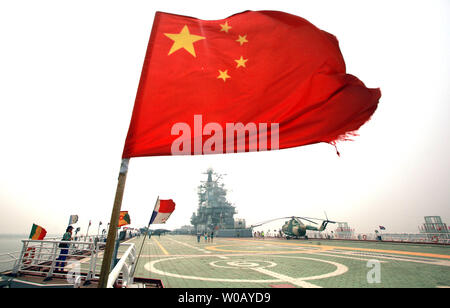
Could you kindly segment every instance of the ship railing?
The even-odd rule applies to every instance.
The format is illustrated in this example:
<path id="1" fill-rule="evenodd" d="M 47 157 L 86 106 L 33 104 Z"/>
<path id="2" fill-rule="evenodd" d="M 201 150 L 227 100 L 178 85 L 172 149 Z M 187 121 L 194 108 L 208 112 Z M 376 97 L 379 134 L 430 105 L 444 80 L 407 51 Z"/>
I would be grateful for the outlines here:
<path id="1" fill-rule="evenodd" d="M 400 234 L 391 234 L 387 233 L 381 235 L 382 239 L 386 241 L 412 242 L 426 243 L 445 244 L 450 244 L 450 233 L 430 233 L 410 234 L 406 233 Z"/>
<path id="2" fill-rule="evenodd" d="M 17 255 L 10 254 L 10 258 L 14 258 L 15 262 L 12 272 L 13 275 L 24 275 L 43 276 L 45 281 L 55 278 L 65 279 L 76 287 L 80 286 L 81 282 L 88 283 L 99 278 L 98 274 L 100 270 L 102 259 L 99 255 L 100 250 L 107 244 L 103 241 L 85 242 L 78 241 L 32 240 L 22 240 L 23 245 L 21 252 Z M 108 277 L 107 287 L 113 287 L 117 285 L 124 287 L 131 285 L 133 282 L 136 259 L 136 252 L 135 245 L 131 243 L 121 243 L 119 247 L 119 251 L 126 249 L 110 273 Z"/>
<path id="3" fill-rule="evenodd" d="M 107 282 L 107 288 L 111 288 L 115 287 L 116 283 L 120 282 L 121 287 L 126 287 L 133 284 L 134 273 L 136 264 L 136 250 L 134 244 L 123 243 L 121 246 L 129 246 L 125 252 L 109 274 Z"/>
<path id="4" fill-rule="evenodd" d="M 106 244 L 100 241 L 88 242 L 54 241 L 56 240 L 22 240 L 23 244 L 22 249 L 12 271 L 13 275 L 21 275 L 25 274 L 32 275 L 44 276 L 46 280 L 50 280 L 57 274 L 59 278 L 65 278 L 76 286 L 80 284 L 81 280 L 89 281 L 95 278 L 95 273 L 99 266 L 97 263 L 99 249 Z"/>

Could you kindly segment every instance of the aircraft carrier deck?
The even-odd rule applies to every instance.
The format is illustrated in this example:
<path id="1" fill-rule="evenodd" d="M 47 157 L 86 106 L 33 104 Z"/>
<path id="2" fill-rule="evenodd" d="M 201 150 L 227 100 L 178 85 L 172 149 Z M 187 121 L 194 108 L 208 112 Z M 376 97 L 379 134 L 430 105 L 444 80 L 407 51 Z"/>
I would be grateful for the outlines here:
<path id="1" fill-rule="evenodd" d="M 165 288 L 351 288 L 407 288 L 411 287 L 434 288 L 450 287 L 450 245 L 414 244 L 383 242 L 324 240 L 291 240 L 271 238 L 262 239 L 248 238 L 214 238 L 213 242 L 205 242 L 204 237 L 198 244 L 196 236 L 182 235 L 163 235 L 146 238 L 134 277 L 160 279 Z M 143 236 L 127 241 L 135 244 L 139 252 Z"/>

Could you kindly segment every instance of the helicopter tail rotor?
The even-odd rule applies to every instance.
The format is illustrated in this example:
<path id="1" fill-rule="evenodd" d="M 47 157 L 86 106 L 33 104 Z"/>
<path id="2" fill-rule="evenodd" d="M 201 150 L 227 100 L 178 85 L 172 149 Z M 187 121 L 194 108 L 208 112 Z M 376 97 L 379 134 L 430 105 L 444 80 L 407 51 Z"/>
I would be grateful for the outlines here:
<path id="1" fill-rule="evenodd" d="M 329 220 L 327 215 L 325 211 L 324 211 L 326 219 L 325 221 L 327 221 L 327 223 L 337 223 L 335 221 L 331 221 Z"/>
<path id="2" fill-rule="evenodd" d="M 321 231 L 325 230 L 326 226 L 327 228 L 328 223 L 334 223 L 332 224 L 336 223 L 335 221 L 331 221 L 329 220 L 327 215 L 326 212 L 324 212 L 325 214 L 326 219 L 324 220 L 323 221 L 320 227 L 319 231 Z"/>

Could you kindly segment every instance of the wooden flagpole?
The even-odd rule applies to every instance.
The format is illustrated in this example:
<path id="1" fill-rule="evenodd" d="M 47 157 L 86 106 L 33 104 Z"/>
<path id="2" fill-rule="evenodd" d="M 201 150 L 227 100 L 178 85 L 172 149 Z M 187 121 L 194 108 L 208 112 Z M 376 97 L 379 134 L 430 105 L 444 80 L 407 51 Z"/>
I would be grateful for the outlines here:
<path id="1" fill-rule="evenodd" d="M 109 275 L 111 268 L 112 258 L 114 250 L 117 227 L 119 220 L 121 206 L 122 202 L 126 179 L 127 176 L 129 159 L 127 157 L 126 159 L 122 159 L 116 192 L 113 208 L 109 225 L 109 229 L 107 237 L 106 245 L 104 253 L 99 281 L 98 288 L 106 288 Z"/>

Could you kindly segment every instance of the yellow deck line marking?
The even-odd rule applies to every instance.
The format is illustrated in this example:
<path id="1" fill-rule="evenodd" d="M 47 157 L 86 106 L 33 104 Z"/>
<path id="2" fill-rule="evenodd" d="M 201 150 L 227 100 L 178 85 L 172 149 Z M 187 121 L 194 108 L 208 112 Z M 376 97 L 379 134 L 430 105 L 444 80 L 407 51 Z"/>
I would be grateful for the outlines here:
<path id="1" fill-rule="evenodd" d="M 201 248 L 190 245 L 186 243 L 180 242 L 171 238 L 167 238 L 170 240 L 177 243 L 196 250 L 201 251 L 201 252 L 210 254 L 211 252 Z"/>
<path id="2" fill-rule="evenodd" d="M 426 257 L 437 258 L 450 259 L 450 255 L 446 255 L 430 253 L 415 252 L 405 251 L 392 250 L 374 249 L 365 248 L 351 247 L 340 246 L 320 245 L 309 244 L 293 243 L 289 243 L 273 242 L 280 245 L 300 246 L 311 247 L 325 247 L 331 249 L 349 250 L 356 251 L 376 252 L 381 253 L 390 253 L 402 255 L 409 255 Z M 262 242 L 259 240 L 255 240 L 231 239 L 237 241 L 258 242 Z"/>
<path id="3" fill-rule="evenodd" d="M 156 243 L 158 246 L 162 251 L 165 255 L 169 255 L 169 254 L 165 248 L 159 243 L 159 241 L 153 238 L 152 238 Z"/>

